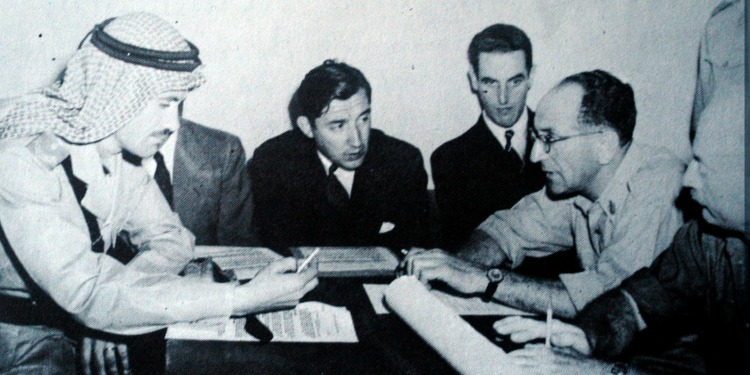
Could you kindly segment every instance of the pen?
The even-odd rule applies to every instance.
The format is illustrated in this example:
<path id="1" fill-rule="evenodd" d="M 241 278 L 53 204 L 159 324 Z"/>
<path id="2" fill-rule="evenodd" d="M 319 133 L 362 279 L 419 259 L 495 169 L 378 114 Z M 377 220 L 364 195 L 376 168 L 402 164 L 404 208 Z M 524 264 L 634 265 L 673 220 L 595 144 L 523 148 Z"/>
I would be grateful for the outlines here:
<path id="1" fill-rule="evenodd" d="M 552 309 L 552 300 L 550 295 L 550 299 L 547 306 L 546 323 L 545 347 L 550 348 L 551 346 L 552 323 L 553 314 Z"/>
<path id="2" fill-rule="evenodd" d="M 298 267 L 297 272 L 298 273 L 302 272 L 314 258 L 320 251 L 320 247 L 316 247 L 314 251 L 305 259 L 304 260 L 300 266 Z"/>

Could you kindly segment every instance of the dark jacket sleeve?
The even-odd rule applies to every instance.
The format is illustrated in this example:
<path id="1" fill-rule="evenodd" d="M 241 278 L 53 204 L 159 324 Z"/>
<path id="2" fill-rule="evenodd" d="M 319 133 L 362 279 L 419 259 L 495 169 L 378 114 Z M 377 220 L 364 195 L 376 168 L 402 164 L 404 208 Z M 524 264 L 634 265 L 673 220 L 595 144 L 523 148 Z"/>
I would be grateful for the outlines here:
<path id="1" fill-rule="evenodd" d="M 259 244 L 253 223 L 253 207 L 251 181 L 248 171 L 245 166 L 246 160 L 245 152 L 240 140 L 235 137 L 228 137 L 222 168 L 221 195 L 219 205 L 219 221 L 217 225 L 217 240 L 219 245 L 256 246 Z"/>
<path id="2" fill-rule="evenodd" d="M 643 268 L 622 282 L 620 287 L 604 294 L 587 305 L 576 318 L 576 322 L 585 332 L 595 356 L 603 358 L 612 358 L 622 353 L 630 344 L 639 330 L 635 313 L 622 291 L 629 293 L 635 301 L 641 316 L 647 325 L 647 330 L 659 333 L 653 336 L 666 340 L 676 338 L 690 330 L 694 330 L 700 319 L 701 301 L 705 301 L 706 280 L 704 259 L 700 250 L 697 227 L 694 222 L 685 226 L 677 232 L 672 244 L 661 254 L 649 268 Z"/>
<path id="3" fill-rule="evenodd" d="M 429 199 L 427 189 L 427 176 L 424 166 L 424 162 L 420 152 L 415 149 L 413 155 L 405 161 L 406 165 L 404 169 L 402 198 L 400 202 L 402 219 L 401 230 L 393 234 L 396 236 L 393 241 L 396 246 L 405 248 L 413 246 L 417 246 L 422 247 L 430 245 L 428 220 L 429 216 Z"/>
<path id="4" fill-rule="evenodd" d="M 474 206 L 478 200 L 466 193 L 470 190 L 467 185 L 472 180 L 465 176 L 465 171 L 461 171 L 459 166 L 450 155 L 450 150 L 440 147 L 432 154 L 431 159 L 432 174 L 435 187 L 435 195 L 442 238 L 438 239 L 442 247 L 454 248 L 462 244 L 476 227 L 476 221 L 481 222 L 481 219 L 476 219 L 473 214 L 482 210 Z"/>

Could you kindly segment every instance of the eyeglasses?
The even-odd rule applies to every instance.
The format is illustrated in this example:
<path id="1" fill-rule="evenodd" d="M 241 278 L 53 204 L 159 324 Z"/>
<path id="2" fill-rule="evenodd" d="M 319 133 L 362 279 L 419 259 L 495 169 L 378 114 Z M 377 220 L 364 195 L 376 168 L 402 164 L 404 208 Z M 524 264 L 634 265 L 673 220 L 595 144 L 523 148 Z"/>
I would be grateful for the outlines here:
<path id="1" fill-rule="evenodd" d="M 530 127 L 530 131 L 532 136 L 536 141 L 540 142 L 544 149 L 545 153 L 549 153 L 551 149 L 552 144 L 562 141 L 577 137 L 603 133 L 605 130 L 600 130 L 592 132 L 587 132 L 574 134 L 563 136 L 552 136 L 549 134 L 540 134 L 538 130 L 534 127 Z"/>

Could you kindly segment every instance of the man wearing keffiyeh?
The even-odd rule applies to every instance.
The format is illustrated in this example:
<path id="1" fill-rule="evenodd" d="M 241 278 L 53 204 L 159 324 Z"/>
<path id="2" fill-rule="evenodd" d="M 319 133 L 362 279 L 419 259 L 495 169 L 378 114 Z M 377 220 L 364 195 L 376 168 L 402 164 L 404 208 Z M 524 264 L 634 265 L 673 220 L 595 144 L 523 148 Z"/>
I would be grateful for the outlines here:
<path id="1" fill-rule="evenodd" d="M 91 329 L 118 335 L 135 335 L 157 330 L 173 323 L 241 315 L 293 305 L 317 284 L 316 270 L 284 274 L 296 267 L 294 260 L 289 258 L 271 264 L 248 283 L 241 286 L 184 278 L 177 275 L 193 256 L 193 237 L 171 210 L 153 179 L 141 168 L 123 161 L 122 150 L 144 158 L 152 156 L 178 125 L 178 104 L 203 81 L 197 49 L 165 21 L 151 14 L 135 13 L 108 20 L 95 27 L 68 63 L 61 80 L 43 90 L 0 102 L 0 248 L 0 372 L 75 373 L 75 348 L 66 335 L 72 325 L 82 324 Z M 93 350 L 100 372 L 130 372 L 125 347 L 97 341 Z M 125 231 L 140 252 L 126 264 L 118 261 L 110 251 L 119 232 Z"/>

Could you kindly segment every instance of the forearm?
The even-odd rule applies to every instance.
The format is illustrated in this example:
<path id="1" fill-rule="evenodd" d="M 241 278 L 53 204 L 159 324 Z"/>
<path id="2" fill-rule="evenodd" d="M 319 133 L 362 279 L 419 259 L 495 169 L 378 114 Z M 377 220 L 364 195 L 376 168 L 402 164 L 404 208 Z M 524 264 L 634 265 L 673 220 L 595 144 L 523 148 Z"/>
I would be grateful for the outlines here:
<path id="1" fill-rule="evenodd" d="M 500 283 L 497 290 L 494 295 L 494 299 L 504 304 L 518 308 L 525 311 L 542 314 L 546 312 L 548 305 L 551 301 L 554 314 L 559 317 L 568 319 L 572 318 L 576 315 L 577 311 L 573 303 L 567 290 L 559 280 L 551 280 L 539 279 L 526 276 L 510 271 L 506 271 L 504 278 Z"/>
<path id="2" fill-rule="evenodd" d="M 466 243 L 458 251 L 457 256 L 468 261 L 488 267 L 497 266 L 503 263 L 507 258 L 506 254 L 502 251 L 499 245 L 493 238 L 483 231 L 479 230 L 474 230 Z"/>

